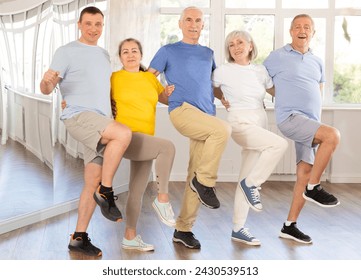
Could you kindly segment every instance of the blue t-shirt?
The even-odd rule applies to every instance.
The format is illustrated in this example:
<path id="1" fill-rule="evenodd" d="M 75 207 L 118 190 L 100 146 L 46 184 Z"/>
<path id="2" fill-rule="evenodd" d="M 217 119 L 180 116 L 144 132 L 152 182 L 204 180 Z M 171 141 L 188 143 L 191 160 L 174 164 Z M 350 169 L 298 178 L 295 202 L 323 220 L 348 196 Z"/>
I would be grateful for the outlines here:
<path id="1" fill-rule="evenodd" d="M 202 111 L 211 115 L 215 115 L 215 110 L 213 90 L 211 76 L 213 71 L 216 67 L 213 55 L 213 51 L 209 48 L 204 46 L 198 45 L 187 44 L 181 41 L 161 47 L 156 54 L 150 64 L 150 68 L 155 69 L 161 73 L 164 72 L 166 80 L 169 85 L 175 84 L 175 89 L 169 98 L 169 112 L 186 102 L 198 108 Z"/>
<path id="2" fill-rule="evenodd" d="M 322 106 L 322 98 L 320 88 L 320 84 L 325 82 L 325 71 L 323 63 L 320 58 L 314 55 L 309 51 L 303 54 L 293 49 L 291 45 L 287 45 L 270 53 L 264 62 L 265 66 L 273 80 L 275 87 L 275 102 L 276 122 L 280 123 L 288 118 L 293 113 L 299 113 L 307 115 L 309 118 L 320 121 L 321 110 Z"/>
<path id="3" fill-rule="evenodd" d="M 110 78 L 112 74 L 108 52 L 101 47 L 84 44 L 78 41 L 73 41 L 57 49 L 55 53 L 51 64 L 50 69 L 60 72 L 61 79 L 59 83 L 60 91 L 64 100 L 66 101 L 66 108 L 62 111 L 61 119 L 67 119 L 83 111 L 92 111 L 111 117 L 110 92 Z"/>

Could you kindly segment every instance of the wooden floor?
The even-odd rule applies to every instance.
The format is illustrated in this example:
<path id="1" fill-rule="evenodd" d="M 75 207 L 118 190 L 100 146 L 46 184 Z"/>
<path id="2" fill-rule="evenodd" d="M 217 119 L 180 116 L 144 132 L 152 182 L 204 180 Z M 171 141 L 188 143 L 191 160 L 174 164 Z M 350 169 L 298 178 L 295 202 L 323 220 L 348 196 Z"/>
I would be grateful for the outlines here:
<path id="1" fill-rule="evenodd" d="M 307 202 L 298 222 L 300 228 L 312 237 L 313 245 L 305 245 L 277 237 L 288 212 L 293 186 L 293 182 L 266 182 L 262 187 L 261 193 L 264 209 L 261 213 L 250 212 L 247 224 L 251 231 L 263 243 L 258 248 L 238 243 L 231 240 L 233 200 L 236 183 L 217 183 L 217 193 L 222 205 L 219 209 L 213 210 L 202 206 L 193 231 L 203 247 L 199 250 L 192 250 L 172 242 L 173 229 L 167 227 L 158 220 L 151 206 L 151 202 L 156 194 L 156 188 L 151 182 L 144 197 L 142 213 L 138 226 L 138 232 L 145 242 L 154 244 L 155 252 L 140 252 L 121 249 L 121 242 L 124 231 L 124 223 L 114 223 L 105 219 L 97 208 L 88 231 L 93 243 L 102 249 L 103 255 L 101 259 L 106 260 L 255 260 L 361 260 L 361 254 L 361 184 L 325 184 L 326 189 L 334 193 L 341 200 L 341 206 L 329 209 L 321 208 L 311 203 Z M 67 248 L 69 237 L 75 227 L 77 214 L 75 210 L 65 214 L 7 233 L 0 235 L 0 259 L 7 260 L 69 260 L 94 259 L 75 253 L 70 253 Z M 179 213 L 180 203 L 184 188 L 184 182 L 171 182 L 170 187 L 171 199 L 175 213 Z M 117 202 L 120 208 L 124 209 L 127 193 L 122 193 Z"/>
<path id="2" fill-rule="evenodd" d="M 53 206 L 54 193 L 53 182 L 53 171 L 44 163 L 28 150 L 21 144 L 9 138 L 6 145 L 0 145 L 0 221 L 19 216 Z"/>

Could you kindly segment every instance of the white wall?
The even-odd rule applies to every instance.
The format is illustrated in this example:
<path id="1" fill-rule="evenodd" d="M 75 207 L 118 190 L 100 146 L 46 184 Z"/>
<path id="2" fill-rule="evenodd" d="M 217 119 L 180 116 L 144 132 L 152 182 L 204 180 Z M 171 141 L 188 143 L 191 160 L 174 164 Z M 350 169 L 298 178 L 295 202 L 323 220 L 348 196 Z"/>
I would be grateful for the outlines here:
<path id="1" fill-rule="evenodd" d="M 333 125 L 341 131 L 341 142 L 338 148 L 334 154 L 331 163 L 327 168 L 323 178 L 331 182 L 354 183 L 361 183 L 361 134 L 359 129 L 361 126 L 361 109 L 352 110 L 346 109 L 329 108 L 331 109 L 324 109 L 322 115 L 322 119 L 325 124 Z M 157 109 L 156 136 L 163 137 L 173 141 L 176 147 L 176 155 L 171 176 L 171 181 L 185 181 L 187 174 L 187 170 L 189 155 L 189 142 L 187 138 L 181 135 L 175 130 L 170 121 L 166 107 L 161 107 Z M 236 182 L 238 179 L 238 174 L 240 167 L 240 147 L 234 143 L 233 139 L 230 139 L 223 155 L 219 169 L 218 177 L 218 181 Z M 285 175 L 273 174 L 269 180 L 295 180 L 295 176 L 286 174 Z M 274 111 L 271 109 L 267 109 L 270 126 L 274 124 Z M 217 108 L 217 116 L 225 120 L 227 112 L 222 108 Z M 289 149 L 294 148 L 290 141 Z M 291 170 L 296 162 L 292 162 Z"/>

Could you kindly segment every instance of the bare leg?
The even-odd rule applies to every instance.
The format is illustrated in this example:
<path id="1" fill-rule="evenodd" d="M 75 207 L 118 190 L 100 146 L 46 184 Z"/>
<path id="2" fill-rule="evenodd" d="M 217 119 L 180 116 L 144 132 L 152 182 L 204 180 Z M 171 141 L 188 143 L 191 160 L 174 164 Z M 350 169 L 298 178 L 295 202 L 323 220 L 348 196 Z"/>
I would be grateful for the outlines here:
<path id="1" fill-rule="evenodd" d="M 297 221 L 299 215 L 305 203 L 305 200 L 302 195 L 309 180 L 311 171 L 313 166 L 305 162 L 301 161 L 297 166 L 297 177 L 293 193 L 293 198 L 288 216 L 287 220 L 290 221 Z"/>
<path id="2" fill-rule="evenodd" d="M 102 184 L 105 186 L 110 187 L 112 186 L 113 178 L 123 156 L 123 155 L 129 144 L 131 139 L 131 132 L 129 128 L 121 124 L 114 121 L 106 127 L 102 134 L 101 143 L 106 145 L 104 153 L 103 167 L 102 172 Z"/>
<path id="3" fill-rule="evenodd" d="M 76 232 L 86 232 L 91 218 L 95 209 L 96 205 L 93 195 L 101 180 L 101 174 L 102 168 L 100 165 L 93 163 L 88 163 L 84 169 L 84 186 L 80 198 L 78 210 L 78 218 L 76 228 Z"/>
<path id="4" fill-rule="evenodd" d="M 315 158 L 314 164 L 310 176 L 310 180 L 306 183 L 315 184 L 319 183 L 322 175 L 328 164 L 334 151 L 339 143 L 340 139 L 340 134 L 338 130 L 332 127 L 325 125 L 321 125 L 319 129 L 317 130 L 314 141 L 315 144 L 319 144 Z"/>

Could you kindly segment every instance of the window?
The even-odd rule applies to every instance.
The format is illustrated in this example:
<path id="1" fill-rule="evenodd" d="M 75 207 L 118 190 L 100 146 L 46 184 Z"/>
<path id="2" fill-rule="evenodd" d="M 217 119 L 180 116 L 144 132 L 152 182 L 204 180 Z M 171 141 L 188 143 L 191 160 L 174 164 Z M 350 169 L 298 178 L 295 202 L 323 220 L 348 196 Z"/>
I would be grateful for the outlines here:
<path id="1" fill-rule="evenodd" d="M 358 33 L 359 27 L 361 23 L 361 16 L 335 16 L 334 57 L 334 84 L 333 97 L 336 103 L 357 103 L 361 104 L 361 95 L 360 91 L 361 87 L 361 55 L 359 50 L 361 49 L 361 40 Z"/>
<path id="2" fill-rule="evenodd" d="M 311 47 L 314 53 L 324 61 L 326 72 L 326 81 L 324 89 L 324 105 L 349 104 L 361 104 L 361 56 L 359 51 L 361 47 L 361 40 L 357 33 L 357 29 L 361 24 L 361 0 L 336 0 L 332 1 L 324 0 L 311 1 L 297 0 L 229 0 L 191 1 L 161 0 L 161 31 L 162 45 L 179 40 L 180 36 L 177 22 L 180 14 L 184 7 L 192 5 L 202 8 L 207 18 L 207 24 L 204 29 L 205 38 L 200 39 L 200 43 L 211 47 L 215 53 L 216 64 L 225 63 L 224 48 L 224 39 L 231 30 L 243 28 L 251 33 L 259 49 L 259 56 L 255 63 L 262 63 L 265 58 L 273 49 L 281 47 L 291 40 L 289 33 L 290 22 L 296 14 L 307 13 L 314 19 L 316 32 L 311 42 Z"/>

